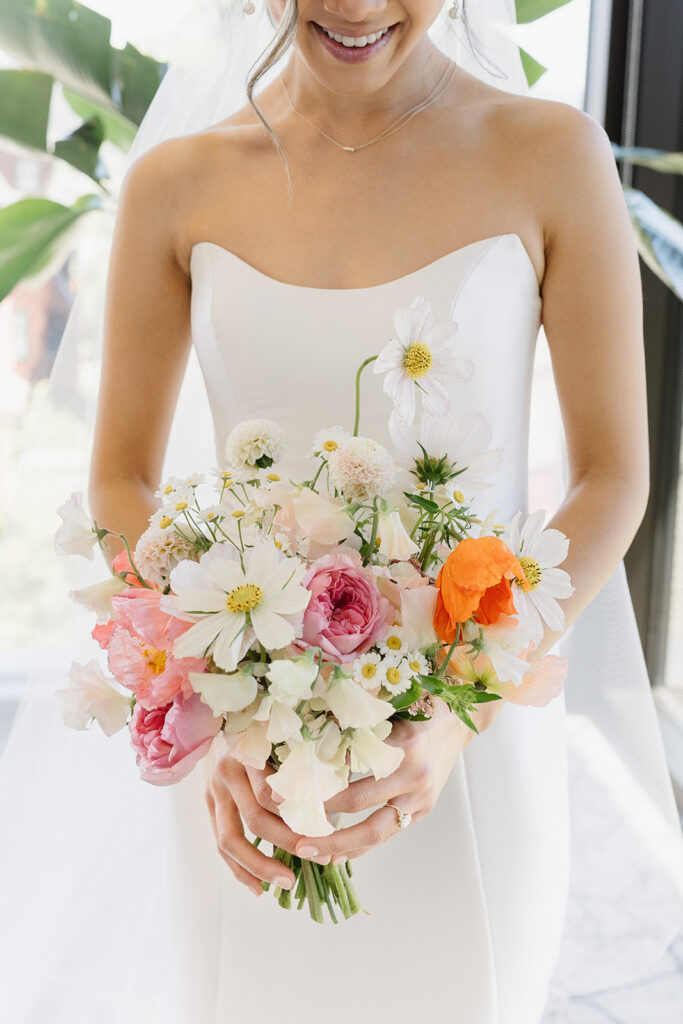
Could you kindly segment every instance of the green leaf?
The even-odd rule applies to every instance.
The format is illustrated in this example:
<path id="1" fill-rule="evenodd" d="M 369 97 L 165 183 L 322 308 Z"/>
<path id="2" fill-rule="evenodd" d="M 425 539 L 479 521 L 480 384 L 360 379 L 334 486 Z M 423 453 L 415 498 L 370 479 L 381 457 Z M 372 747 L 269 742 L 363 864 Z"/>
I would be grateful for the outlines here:
<path id="1" fill-rule="evenodd" d="M 96 195 L 82 196 L 71 208 L 46 199 L 24 199 L 0 211 L 0 302 L 4 299 L 19 281 L 49 274 L 58 270 L 66 260 L 71 249 L 72 233 L 83 215 L 102 208 L 103 199 Z"/>
<path id="2" fill-rule="evenodd" d="M 429 499 L 422 497 L 421 495 L 404 492 L 405 496 L 412 502 L 427 511 L 434 513 L 439 512 L 439 505 L 435 502 Z"/>
<path id="3" fill-rule="evenodd" d="M 58 141 L 54 148 L 54 155 L 68 162 L 98 183 L 108 176 L 106 168 L 100 158 L 99 149 L 104 139 L 104 128 L 102 122 L 98 116 L 94 115 L 66 138 Z"/>
<path id="4" fill-rule="evenodd" d="M 679 298 L 683 300 L 683 224 L 666 211 L 662 209 L 641 191 L 624 186 L 624 192 L 636 237 L 639 253 L 646 264 Z"/>
<path id="5" fill-rule="evenodd" d="M 102 122 L 105 138 L 119 148 L 127 152 L 131 145 L 136 133 L 136 127 L 133 123 L 116 111 L 109 109 L 103 105 L 87 99 L 65 88 L 62 94 L 75 113 L 86 121 L 96 114 Z"/>
<path id="6" fill-rule="evenodd" d="M 567 4 L 571 0 L 515 0 L 517 20 L 518 24 L 528 23 L 544 17 L 553 11 Z"/>
<path id="7" fill-rule="evenodd" d="M 392 696 L 390 702 L 397 711 L 402 710 L 414 703 L 421 697 L 423 690 L 419 683 L 413 681 L 410 688 L 402 693 Z"/>
<path id="8" fill-rule="evenodd" d="M 533 86 L 538 79 L 547 71 L 547 68 L 537 61 L 521 47 L 519 47 L 520 56 L 524 72 L 529 86 Z"/>
<path id="9" fill-rule="evenodd" d="M 50 75 L 35 71 L 23 70 L 0 70 L 0 135 L 31 148 L 45 151 L 47 146 L 47 135 L 53 80 Z"/>
<path id="10" fill-rule="evenodd" d="M 671 152 L 642 147 L 622 147 L 612 142 L 612 148 L 616 159 L 632 164 L 642 166 L 665 173 L 683 174 L 683 152 Z"/>
<path id="11" fill-rule="evenodd" d="M 110 46 L 111 20 L 72 0 L 0 0 L 0 47 L 18 61 L 49 74 L 65 86 L 90 100 L 118 112 L 136 126 L 140 123 L 165 73 L 167 66 L 139 53 L 137 49 L 129 44 L 122 51 Z"/>

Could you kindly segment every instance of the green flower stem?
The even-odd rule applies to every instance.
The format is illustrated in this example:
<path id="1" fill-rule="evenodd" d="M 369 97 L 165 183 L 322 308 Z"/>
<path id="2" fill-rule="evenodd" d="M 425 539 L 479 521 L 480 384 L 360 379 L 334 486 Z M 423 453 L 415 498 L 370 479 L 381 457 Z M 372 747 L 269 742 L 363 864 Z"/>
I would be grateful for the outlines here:
<path id="1" fill-rule="evenodd" d="M 331 886 L 340 905 L 344 917 L 348 919 L 352 914 L 351 908 L 344 883 L 340 874 L 337 866 L 331 862 L 324 866 L 324 873 Z"/>
<path id="2" fill-rule="evenodd" d="M 318 923 L 324 923 L 318 888 L 313 869 L 315 865 L 311 862 L 306 860 L 302 860 L 302 871 L 304 879 L 310 915 L 312 919 Z"/>
<path id="3" fill-rule="evenodd" d="M 376 360 L 379 356 L 375 355 L 365 360 L 360 366 L 356 374 L 355 391 L 355 416 L 353 436 L 358 436 L 359 423 L 360 419 L 360 380 L 363 369 L 368 365 Z"/>
<path id="4" fill-rule="evenodd" d="M 133 559 L 127 537 L 122 533 L 116 535 L 123 541 L 129 560 L 129 561 L 134 573 L 142 586 L 148 589 L 154 589 L 144 579 L 137 568 Z"/>
<path id="5" fill-rule="evenodd" d="M 347 860 L 339 865 L 339 872 L 347 894 L 352 915 L 363 909 L 350 879 L 351 871 L 351 862 Z"/>
<path id="6" fill-rule="evenodd" d="M 315 492 L 315 485 L 319 477 L 325 466 L 327 466 L 327 460 L 321 458 L 321 463 L 316 472 L 313 479 L 311 480 L 309 485 L 311 490 Z"/>

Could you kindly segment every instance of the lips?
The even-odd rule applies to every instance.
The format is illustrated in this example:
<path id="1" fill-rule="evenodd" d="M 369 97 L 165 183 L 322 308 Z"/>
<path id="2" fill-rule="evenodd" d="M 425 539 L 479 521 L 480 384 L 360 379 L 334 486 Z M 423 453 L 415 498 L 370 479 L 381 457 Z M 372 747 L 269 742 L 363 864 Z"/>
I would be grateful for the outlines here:
<path id="1" fill-rule="evenodd" d="M 390 26 L 384 34 L 373 43 L 368 43 L 363 46 L 347 46 L 331 38 L 323 28 L 315 22 L 311 23 L 321 42 L 330 53 L 338 59 L 347 63 L 357 63 L 366 61 L 385 46 L 393 35 L 397 25 Z M 357 31 L 353 35 L 349 33 L 352 39 L 361 37 L 365 34 Z M 334 34 L 347 35 L 340 32 Z M 374 33 L 366 33 L 370 36 Z"/>

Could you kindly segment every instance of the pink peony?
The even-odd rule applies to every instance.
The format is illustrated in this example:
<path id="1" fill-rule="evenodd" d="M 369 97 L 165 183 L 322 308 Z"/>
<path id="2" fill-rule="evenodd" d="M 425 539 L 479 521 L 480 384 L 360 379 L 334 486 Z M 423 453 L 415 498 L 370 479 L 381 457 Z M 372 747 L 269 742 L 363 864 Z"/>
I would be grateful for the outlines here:
<path id="1" fill-rule="evenodd" d="M 108 627 L 102 627 L 102 638 L 96 637 L 103 647 L 107 647 L 109 669 L 118 681 L 136 694 L 138 703 L 148 710 L 165 706 L 179 694 L 188 697 L 194 692 L 189 679 L 189 672 L 203 672 L 206 664 L 205 659 L 193 657 L 174 658 L 171 653 L 172 644 L 177 637 L 191 627 L 192 623 L 179 620 L 160 610 L 161 592 L 140 587 L 133 588 L 111 599 L 115 617 L 108 637 L 105 632 Z"/>
<path id="2" fill-rule="evenodd" d="M 357 552 L 349 548 L 343 548 L 312 561 L 302 583 L 313 593 L 303 616 L 303 637 L 296 644 L 302 647 L 319 646 L 328 658 L 341 663 L 349 662 L 365 652 L 376 642 L 384 637 L 393 620 L 394 610 L 390 602 L 380 594 L 373 574 L 364 568 Z"/>
<path id="3" fill-rule="evenodd" d="M 137 755 L 136 760 L 143 780 L 156 785 L 170 785 L 183 779 L 207 752 L 221 725 L 222 716 L 214 717 L 210 709 L 201 699 L 199 693 L 194 693 L 186 700 L 180 693 L 166 706 L 148 709 L 136 704 L 130 724 L 131 744 Z"/>

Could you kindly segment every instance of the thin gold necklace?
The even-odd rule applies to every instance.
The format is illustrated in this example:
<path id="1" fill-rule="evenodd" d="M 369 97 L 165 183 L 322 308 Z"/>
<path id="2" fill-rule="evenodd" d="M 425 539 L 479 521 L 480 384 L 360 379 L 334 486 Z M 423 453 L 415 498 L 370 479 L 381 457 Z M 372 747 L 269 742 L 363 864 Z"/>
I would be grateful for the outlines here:
<path id="1" fill-rule="evenodd" d="M 289 104 L 294 112 L 298 116 L 318 132 L 339 148 L 346 152 L 355 152 L 368 146 L 386 137 L 396 131 L 437 98 L 446 88 L 458 65 L 451 63 L 447 68 L 428 97 L 415 106 L 404 113 L 391 125 L 376 137 L 357 146 L 347 146 L 340 143 L 325 132 L 306 117 L 294 104 L 287 89 L 284 78 L 281 78 L 282 86 Z"/>

